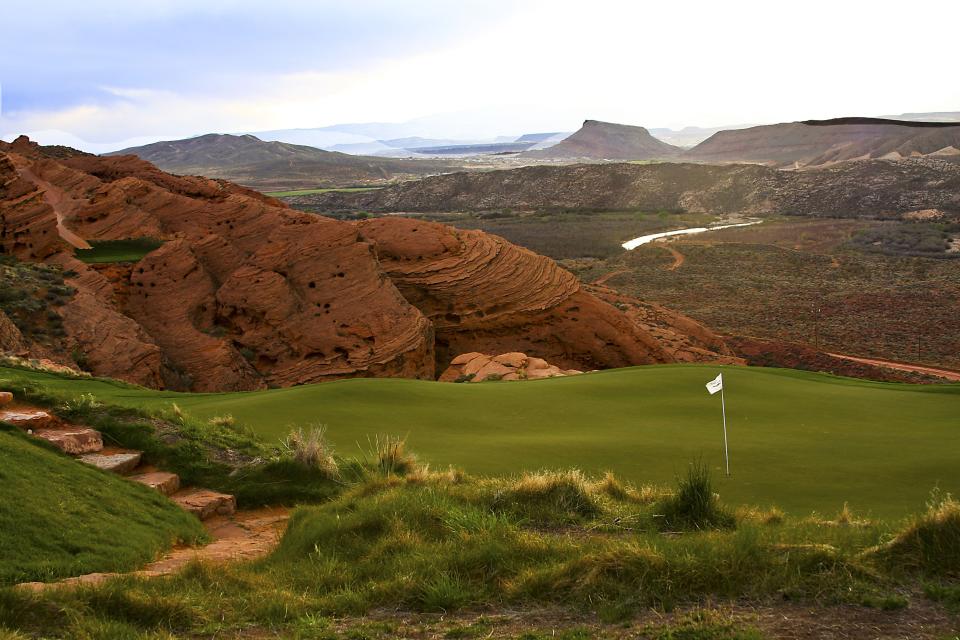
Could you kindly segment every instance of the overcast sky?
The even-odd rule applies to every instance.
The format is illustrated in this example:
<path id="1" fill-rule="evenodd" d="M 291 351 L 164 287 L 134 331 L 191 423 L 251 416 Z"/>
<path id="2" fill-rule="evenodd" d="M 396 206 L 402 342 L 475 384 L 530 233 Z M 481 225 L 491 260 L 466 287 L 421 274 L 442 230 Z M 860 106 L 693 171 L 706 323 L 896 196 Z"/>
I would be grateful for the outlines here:
<path id="1" fill-rule="evenodd" d="M 323 126 L 348 122 L 398 122 L 447 113 L 426 135 L 464 138 L 576 129 L 585 117 L 655 127 L 773 122 L 822 117 L 960 110 L 959 1 L 868 2 L 837 0 L 696 2 L 691 0 L 636 1 L 490 0 L 387 0 L 230 2 L 213 0 L 69 1 L 3 2 L 0 44 L 0 138 L 26 132 L 46 143 L 70 141 L 98 150 L 148 140 L 208 133 Z"/>

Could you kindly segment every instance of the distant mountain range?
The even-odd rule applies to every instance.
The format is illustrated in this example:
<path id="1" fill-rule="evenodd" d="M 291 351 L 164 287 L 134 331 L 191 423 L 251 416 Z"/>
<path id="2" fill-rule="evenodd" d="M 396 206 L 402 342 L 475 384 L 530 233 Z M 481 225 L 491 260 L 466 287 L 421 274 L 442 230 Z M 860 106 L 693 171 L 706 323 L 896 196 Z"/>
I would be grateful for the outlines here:
<path id="1" fill-rule="evenodd" d="M 109 155 L 134 154 L 169 172 L 222 178 L 263 190 L 280 190 L 309 187 L 330 187 L 376 184 L 459 170 L 466 166 L 465 157 L 507 155 L 532 165 L 539 162 L 656 161 L 712 163 L 748 163 L 790 168 L 827 165 L 847 160 L 930 156 L 960 161 L 960 121 L 949 121 L 946 114 L 938 114 L 939 120 L 912 120 L 872 118 L 843 118 L 774 124 L 717 131 L 691 149 L 665 143 L 643 127 L 587 120 L 576 133 L 537 133 L 485 142 L 413 136 L 346 145 L 375 145 L 409 157 L 362 156 L 324 150 L 311 146 L 264 140 L 252 135 L 210 134 L 183 140 L 160 142 L 115 152 Z M 698 135 L 710 130 L 697 129 Z"/>
<path id="2" fill-rule="evenodd" d="M 328 151 L 309 146 L 262 140 L 252 135 L 209 134 L 183 140 L 159 142 L 106 154 L 112 156 L 133 154 L 165 170 L 182 175 L 200 175 L 231 180 L 243 185 L 263 190 L 297 188 L 308 186 L 327 187 L 350 186 L 383 182 L 396 179 L 406 179 L 453 170 L 461 166 L 444 161 L 427 159 L 413 160 L 357 156 Z"/>
<path id="3" fill-rule="evenodd" d="M 520 152 L 552 145 L 568 136 L 571 132 L 548 132 L 526 133 L 519 136 L 500 135 L 489 138 L 458 138 L 434 137 L 410 133 L 425 125 L 415 123 L 371 123 L 343 124 L 317 128 L 261 131 L 249 133 L 261 140 L 291 143 L 355 155 L 364 155 L 386 157 L 461 156 Z"/>

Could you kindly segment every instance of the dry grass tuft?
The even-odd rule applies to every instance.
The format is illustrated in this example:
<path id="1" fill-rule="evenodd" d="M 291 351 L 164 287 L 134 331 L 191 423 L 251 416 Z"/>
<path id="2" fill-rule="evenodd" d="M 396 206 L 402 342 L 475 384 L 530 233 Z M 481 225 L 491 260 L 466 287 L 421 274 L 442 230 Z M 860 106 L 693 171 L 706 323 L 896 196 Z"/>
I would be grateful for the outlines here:
<path id="1" fill-rule="evenodd" d="M 418 466 L 415 455 L 407 449 L 405 437 L 378 435 L 372 439 L 368 438 L 368 448 L 367 457 L 372 460 L 382 475 L 395 475 L 406 476 L 418 470 Z"/>
<path id="2" fill-rule="evenodd" d="M 754 506 L 741 506 L 736 509 L 735 514 L 738 521 L 748 521 L 755 522 L 766 525 L 778 525 L 784 522 L 786 515 L 781 509 L 775 506 L 767 508 L 763 508 Z"/>
<path id="3" fill-rule="evenodd" d="M 235 418 L 230 414 L 226 414 L 221 416 L 215 416 L 209 419 L 208 423 L 213 427 L 227 428 L 233 427 L 237 424 Z"/>
<path id="4" fill-rule="evenodd" d="M 960 578 L 960 503 L 949 494 L 935 490 L 928 505 L 927 511 L 914 519 L 910 524 L 888 543 L 866 550 L 864 556 L 876 558 L 888 566 L 901 570 L 942 577 Z"/>
<path id="5" fill-rule="evenodd" d="M 317 427 L 312 427 L 305 431 L 302 427 L 292 431 L 283 442 L 284 448 L 293 460 L 309 468 L 319 469 L 328 479 L 336 479 L 339 475 L 339 466 L 333 454 L 333 449 L 325 439 L 326 425 L 321 425 Z"/>

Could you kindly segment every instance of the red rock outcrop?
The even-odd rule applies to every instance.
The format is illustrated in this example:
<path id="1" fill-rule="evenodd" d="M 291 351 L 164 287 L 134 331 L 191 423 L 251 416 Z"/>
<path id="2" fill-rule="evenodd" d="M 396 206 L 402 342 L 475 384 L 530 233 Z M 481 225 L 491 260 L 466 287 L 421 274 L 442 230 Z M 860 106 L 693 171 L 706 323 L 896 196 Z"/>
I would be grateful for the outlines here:
<path id="1" fill-rule="evenodd" d="M 38 146 L 21 139 L 11 145 L 0 142 L 0 251 L 62 266 L 75 293 L 60 309 L 69 346 L 83 354 L 84 365 L 95 374 L 117 377 L 148 386 L 201 391 L 244 390 L 358 376 L 432 377 L 458 353 L 515 351 L 546 359 L 566 371 L 727 356 L 722 341 L 701 335 L 700 326 L 675 314 L 662 326 L 642 322 L 581 287 L 576 278 L 550 260 L 491 235 L 402 218 L 383 218 L 355 225 L 289 209 L 277 201 L 234 184 L 203 178 L 173 176 L 131 156 L 100 157 Z M 135 262 L 89 265 L 74 258 L 74 250 L 89 241 L 141 238 L 158 238 L 164 243 Z"/>
<path id="2" fill-rule="evenodd" d="M 514 352 L 491 356 L 474 352 L 459 355 L 451 361 L 449 366 L 439 377 L 439 382 L 469 382 L 473 383 L 494 380 L 512 381 L 562 377 L 581 374 L 580 370 L 564 370 L 540 358 L 530 357 L 523 353 Z"/>
<path id="3" fill-rule="evenodd" d="M 454 357 L 467 352 L 500 353 L 508 350 L 536 355 L 564 369 L 596 369 L 676 361 L 665 343 L 613 306 L 583 289 L 575 277 L 551 260 L 510 243 L 494 235 L 406 218 L 383 218 L 357 223 L 364 237 L 373 240 L 381 263 L 404 296 L 434 323 L 437 361 L 442 368 Z"/>
<path id="4" fill-rule="evenodd" d="M 235 185 L 206 179 L 173 177 L 136 158 L 80 156 L 49 158 L 39 146 L 19 142 L 14 145 L 0 144 L 0 171 L 5 185 L 0 213 L 5 253 L 57 263 L 76 274 L 68 281 L 78 292 L 62 311 L 67 336 L 86 354 L 87 365 L 97 374 L 119 377 L 147 385 L 208 391 L 252 389 L 358 375 L 434 377 L 432 330 L 429 321 L 404 299 L 384 275 L 368 244 L 361 241 L 353 225 L 293 211 L 276 201 Z M 43 245 L 41 240 L 57 233 L 58 216 L 69 230 L 88 240 L 104 240 L 148 236 L 167 241 L 163 246 L 127 268 L 95 269 L 72 258 L 63 239 Z"/>

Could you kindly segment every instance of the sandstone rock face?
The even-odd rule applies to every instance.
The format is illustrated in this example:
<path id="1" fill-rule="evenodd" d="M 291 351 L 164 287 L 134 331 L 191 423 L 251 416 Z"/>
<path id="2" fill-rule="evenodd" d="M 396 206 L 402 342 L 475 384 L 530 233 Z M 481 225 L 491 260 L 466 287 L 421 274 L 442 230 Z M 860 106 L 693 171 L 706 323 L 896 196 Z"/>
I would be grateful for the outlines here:
<path id="1" fill-rule="evenodd" d="M 429 321 L 401 295 L 384 274 L 370 248 L 350 224 L 292 211 L 277 201 L 235 185 L 202 178 L 183 178 L 163 173 L 151 165 L 131 157 L 100 158 L 83 154 L 52 157 L 46 149 L 20 140 L 14 145 L 0 144 L 0 248 L 19 257 L 59 264 L 76 274 L 67 281 L 78 292 L 61 311 L 69 340 L 86 355 L 86 366 L 96 374 L 117 377 L 148 386 L 202 391 L 255 389 L 354 376 L 434 377 L 432 329 Z M 58 224 L 83 240 L 107 240 L 149 236 L 166 243 L 134 265 L 93 268 L 70 257 L 68 245 L 57 232 Z"/>
<path id="2" fill-rule="evenodd" d="M 470 352 L 501 353 L 505 350 L 533 354 L 566 369 L 594 369 L 673 361 L 655 338 L 638 327 L 621 312 L 582 289 L 576 278 L 550 260 L 484 232 L 459 230 L 439 224 L 403 218 L 382 218 L 358 223 L 363 236 L 374 241 L 380 262 L 403 295 L 432 321 L 435 330 L 437 363 L 443 366 L 457 355 Z"/>
<path id="3" fill-rule="evenodd" d="M 471 352 L 454 358 L 438 380 L 442 382 L 468 382 L 472 383 L 499 380 L 509 381 L 538 379 L 576 375 L 583 372 L 578 370 L 565 370 L 550 364 L 540 358 L 530 357 L 523 353 L 515 352 L 491 356 L 476 352 Z"/>

